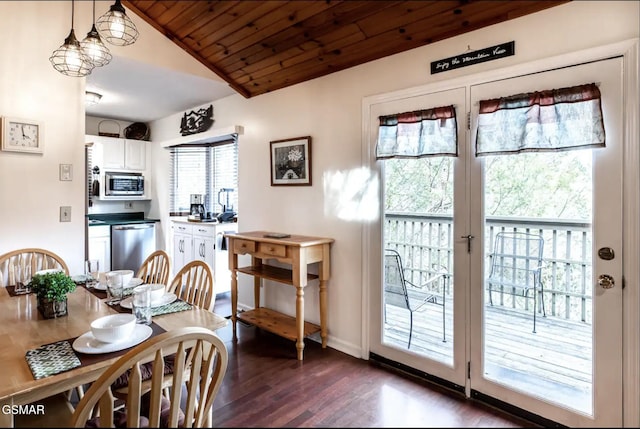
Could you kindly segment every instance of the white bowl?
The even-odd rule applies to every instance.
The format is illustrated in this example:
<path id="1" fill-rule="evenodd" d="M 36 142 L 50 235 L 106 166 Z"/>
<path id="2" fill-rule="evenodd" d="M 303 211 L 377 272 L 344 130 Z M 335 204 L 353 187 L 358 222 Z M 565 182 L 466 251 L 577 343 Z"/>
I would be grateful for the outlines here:
<path id="1" fill-rule="evenodd" d="M 151 291 L 151 302 L 154 303 L 160 302 L 165 294 L 166 290 L 164 289 L 167 287 L 163 284 L 148 284 L 149 287 Z"/>
<path id="2" fill-rule="evenodd" d="M 133 270 L 113 270 L 115 271 L 110 271 L 107 275 L 107 276 L 112 273 L 116 273 L 121 274 L 123 287 L 127 287 L 130 282 L 132 279 L 134 274 Z"/>
<path id="3" fill-rule="evenodd" d="M 126 313 L 119 314 L 114 314 L 102 317 L 95 320 L 91 323 L 91 330 L 94 337 L 101 342 L 111 343 L 124 340 L 130 337 L 134 330 L 136 325 L 136 318 L 134 314 Z"/>

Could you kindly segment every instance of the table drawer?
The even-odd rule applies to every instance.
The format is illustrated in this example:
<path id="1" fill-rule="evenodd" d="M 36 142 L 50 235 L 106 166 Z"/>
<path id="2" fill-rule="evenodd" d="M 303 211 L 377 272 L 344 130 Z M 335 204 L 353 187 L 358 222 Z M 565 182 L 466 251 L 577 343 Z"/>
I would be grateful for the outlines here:
<path id="1" fill-rule="evenodd" d="M 237 239 L 233 239 L 233 249 L 234 253 L 254 253 L 256 250 L 256 242 L 249 240 Z"/>
<path id="2" fill-rule="evenodd" d="M 268 243 L 259 243 L 258 248 L 259 252 L 267 255 L 271 255 L 279 257 L 286 257 L 287 252 L 286 251 L 286 246 L 284 245 Z"/>

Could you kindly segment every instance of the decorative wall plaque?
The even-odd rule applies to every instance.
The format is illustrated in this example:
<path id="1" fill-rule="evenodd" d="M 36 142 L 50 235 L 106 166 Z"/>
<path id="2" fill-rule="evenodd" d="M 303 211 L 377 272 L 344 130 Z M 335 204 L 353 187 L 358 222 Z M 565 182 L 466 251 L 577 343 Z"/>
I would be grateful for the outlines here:
<path id="1" fill-rule="evenodd" d="M 211 104 L 207 109 L 203 108 L 196 111 L 192 111 L 188 113 L 185 113 L 181 121 L 180 129 L 182 137 L 183 136 L 194 134 L 206 131 L 214 124 L 213 115 L 213 108 Z"/>
<path id="2" fill-rule="evenodd" d="M 463 67 L 510 56 L 515 55 L 515 41 L 512 41 L 475 51 L 466 52 L 466 53 L 432 62 L 431 63 L 431 74 L 434 74 Z"/>

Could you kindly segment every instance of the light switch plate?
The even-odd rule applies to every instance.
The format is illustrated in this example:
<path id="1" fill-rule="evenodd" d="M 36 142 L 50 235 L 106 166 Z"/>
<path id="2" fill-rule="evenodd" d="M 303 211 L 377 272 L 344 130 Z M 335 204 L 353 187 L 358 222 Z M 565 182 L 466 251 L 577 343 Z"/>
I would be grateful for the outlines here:
<path id="1" fill-rule="evenodd" d="M 62 181 L 72 181 L 73 177 L 73 173 L 72 164 L 59 164 L 59 180 Z"/>
<path id="2" fill-rule="evenodd" d="M 60 222 L 70 222 L 71 220 L 71 206 L 61 206 L 60 209 Z"/>

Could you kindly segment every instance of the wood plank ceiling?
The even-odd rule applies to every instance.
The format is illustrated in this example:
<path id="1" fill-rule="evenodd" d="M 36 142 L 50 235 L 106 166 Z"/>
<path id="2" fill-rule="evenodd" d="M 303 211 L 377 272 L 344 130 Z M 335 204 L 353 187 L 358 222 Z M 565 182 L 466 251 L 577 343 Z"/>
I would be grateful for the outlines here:
<path id="1" fill-rule="evenodd" d="M 124 0 L 123 4 L 128 11 L 135 13 L 226 81 L 239 93 L 248 98 L 303 82 L 364 63 L 562 4 L 570 0 L 546 1 L 519 0 L 501 1 L 492 0 L 380 1 L 274 1 L 170 1 Z M 497 43 L 513 40 L 506 33 Z M 455 55 L 463 52 L 451 52 Z"/>

